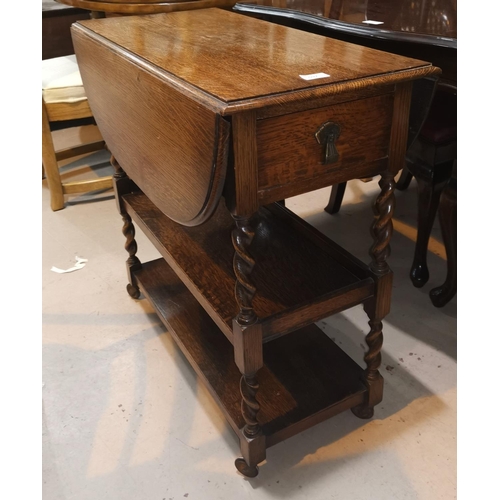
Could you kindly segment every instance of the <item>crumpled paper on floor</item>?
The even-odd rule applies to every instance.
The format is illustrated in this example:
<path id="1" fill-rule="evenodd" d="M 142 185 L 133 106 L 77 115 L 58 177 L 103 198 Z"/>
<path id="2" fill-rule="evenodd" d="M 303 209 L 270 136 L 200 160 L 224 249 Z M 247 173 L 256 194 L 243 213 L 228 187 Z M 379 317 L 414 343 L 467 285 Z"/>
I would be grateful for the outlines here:
<path id="1" fill-rule="evenodd" d="M 67 273 L 75 271 L 83 268 L 84 267 L 86 262 L 88 262 L 88 259 L 81 258 L 77 256 L 75 256 L 76 264 L 72 267 L 64 270 L 56 267 L 54 265 L 51 269 L 51 271 L 58 273 Z"/>

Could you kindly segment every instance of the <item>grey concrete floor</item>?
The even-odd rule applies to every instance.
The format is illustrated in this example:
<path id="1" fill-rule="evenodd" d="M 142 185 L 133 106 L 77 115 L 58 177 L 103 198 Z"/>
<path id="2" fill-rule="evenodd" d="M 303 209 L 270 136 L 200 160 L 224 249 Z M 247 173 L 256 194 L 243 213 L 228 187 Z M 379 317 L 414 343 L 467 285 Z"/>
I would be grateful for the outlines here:
<path id="1" fill-rule="evenodd" d="M 456 499 L 457 467 L 457 298 L 440 310 L 433 307 L 428 296 L 429 289 L 442 283 L 446 273 L 445 255 L 438 223 L 434 227 L 429 250 L 430 282 L 420 290 L 413 287 L 408 277 L 416 233 L 416 186 L 414 180 L 406 192 L 398 192 L 390 264 L 394 272 L 392 310 L 385 320 L 382 371 L 385 381 L 384 398 L 370 421 L 359 420 L 347 411 L 271 448 L 257 478 L 250 481 L 237 473 L 232 462 L 239 456 L 239 445 L 224 417 L 146 300 L 133 301 L 126 292 L 125 252 L 122 225 L 112 192 L 68 197 L 65 210 L 51 212 L 47 184 L 42 181 L 43 436 L 43 500 L 76 500 L 291 499 Z M 378 190 L 377 179 L 370 182 L 350 181 L 341 212 L 333 217 L 323 212 L 330 190 L 325 189 L 287 200 L 287 206 L 364 261 L 369 261 L 371 202 Z M 317 323 L 360 365 L 365 351 L 364 336 L 368 331 L 367 318 L 360 306 Z M 145 262 L 159 254 L 137 228 L 138 257 Z M 68 274 L 55 274 L 50 267 L 70 268 L 76 256 L 89 259 L 84 268 Z M 89 176 L 110 174 L 109 165 L 85 170 Z M 108 158 L 94 154 L 89 160 L 98 165 Z"/>

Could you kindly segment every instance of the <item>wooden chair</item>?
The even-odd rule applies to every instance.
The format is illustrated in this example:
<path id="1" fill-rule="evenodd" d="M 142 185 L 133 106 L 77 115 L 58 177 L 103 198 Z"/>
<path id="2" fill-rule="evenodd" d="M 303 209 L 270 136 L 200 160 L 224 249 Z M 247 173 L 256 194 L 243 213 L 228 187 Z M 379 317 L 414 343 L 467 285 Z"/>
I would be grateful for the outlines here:
<path id="1" fill-rule="evenodd" d="M 105 142 L 101 140 L 79 145 L 59 151 L 55 150 L 52 134 L 55 130 L 78 126 L 96 125 L 86 97 L 75 56 L 71 55 L 42 61 L 42 156 L 43 170 L 46 176 L 50 194 L 52 210 L 56 211 L 65 207 L 64 195 L 76 194 L 112 188 L 112 175 L 96 179 L 62 182 L 58 162 L 100 150 L 106 149 Z"/>
<path id="2" fill-rule="evenodd" d="M 410 173 L 417 181 L 418 193 L 418 229 L 413 262 L 410 271 L 410 277 L 414 286 L 419 288 L 425 285 L 430 277 L 427 265 L 427 253 L 429 238 L 436 216 L 441 196 L 445 187 L 449 184 L 457 157 L 457 95 L 453 89 L 443 89 L 436 93 L 429 115 L 417 139 L 407 154 L 407 166 Z"/>

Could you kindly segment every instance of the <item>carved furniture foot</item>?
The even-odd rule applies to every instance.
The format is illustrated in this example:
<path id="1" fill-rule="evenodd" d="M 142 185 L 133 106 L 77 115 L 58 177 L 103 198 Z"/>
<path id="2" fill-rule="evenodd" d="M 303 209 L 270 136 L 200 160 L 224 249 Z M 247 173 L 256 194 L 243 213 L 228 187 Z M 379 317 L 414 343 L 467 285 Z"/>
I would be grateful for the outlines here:
<path id="1" fill-rule="evenodd" d="M 357 417 L 361 419 L 369 419 L 373 417 L 374 413 L 374 409 L 373 407 L 369 407 L 362 405 L 358 405 L 358 406 L 351 408 L 351 412 Z"/>
<path id="2" fill-rule="evenodd" d="M 454 284 L 447 281 L 442 285 L 434 288 L 430 290 L 429 295 L 432 303 L 436 308 L 444 307 L 447 303 L 451 301 L 456 294 L 457 290 L 456 280 Z"/>
<path id="3" fill-rule="evenodd" d="M 126 289 L 128 293 L 131 297 L 135 299 L 139 299 L 140 295 L 140 291 L 138 287 L 129 283 L 128 285 L 127 283 Z"/>
<path id="4" fill-rule="evenodd" d="M 253 478 L 257 476 L 259 471 L 258 466 L 249 466 L 243 458 L 237 458 L 235 461 L 235 465 L 237 470 L 242 474 L 247 477 Z"/>

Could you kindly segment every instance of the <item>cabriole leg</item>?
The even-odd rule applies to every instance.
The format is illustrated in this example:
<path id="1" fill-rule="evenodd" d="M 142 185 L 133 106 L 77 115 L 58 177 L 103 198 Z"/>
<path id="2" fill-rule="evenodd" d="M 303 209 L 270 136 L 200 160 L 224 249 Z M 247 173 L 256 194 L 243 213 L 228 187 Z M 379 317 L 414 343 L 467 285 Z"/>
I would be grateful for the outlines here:
<path id="1" fill-rule="evenodd" d="M 432 302 L 435 307 L 443 307 L 456 295 L 457 289 L 457 195 L 455 182 L 453 178 L 450 185 L 446 187 L 441 196 L 439 211 L 439 219 L 445 247 L 447 260 L 447 273 L 445 282 L 440 286 L 432 289 L 429 294 Z"/>
<path id="2" fill-rule="evenodd" d="M 427 262 L 428 243 L 437 212 L 442 191 L 448 182 L 451 175 L 451 167 L 449 161 L 448 163 L 434 166 L 431 172 L 418 165 L 411 166 L 417 180 L 418 194 L 418 215 L 417 238 L 415 246 L 414 257 L 410 272 L 410 279 L 415 287 L 420 288 L 424 286 L 429 279 L 429 272 Z"/>
<path id="3" fill-rule="evenodd" d="M 343 199 L 346 188 L 347 182 L 343 182 L 338 184 L 333 185 L 331 191 L 329 201 L 327 205 L 324 209 L 327 213 L 331 214 L 335 214 L 339 212 Z"/>

